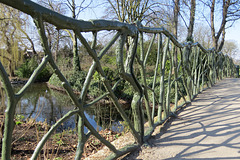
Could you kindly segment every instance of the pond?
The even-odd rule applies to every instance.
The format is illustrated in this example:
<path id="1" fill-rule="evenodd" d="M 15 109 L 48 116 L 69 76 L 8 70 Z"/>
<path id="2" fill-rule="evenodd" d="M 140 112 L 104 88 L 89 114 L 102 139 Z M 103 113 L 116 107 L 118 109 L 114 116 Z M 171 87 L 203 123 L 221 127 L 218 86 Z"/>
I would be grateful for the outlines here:
<path id="1" fill-rule="evenodd" d="M 34 83 L 29 89 L 26 94 L 22 97 L 17 106 L 16 111 L 16 115 L 20 115 L 25 119 L 29 118 L 33 118 L 37 121 L 46 122 L 51 125 L 55 123 L 59 119 L 64 116 L 67 112 L 71 110 L 75 107 L 67 94 L 54 90 L 49 88 L 46 83 Z M 113 104 L 103 105 L 98 104 L 85 110 L 85 114 L 90 123 L 99 131 L 106 128 L 110 129 L 114 131 L 121 132 L 123 128 L 121 121 L 122 120 L 120 116 L 117 112 Z M 58 131 L 69 129 L 75 129 L 76 116 L 74 115 L 58 128 Z M 6 105 L 6 100 L 1 102 L 1 112 L 3 112 L 4 105 Z M 22 86 L 17 85 L 13 87 L 18 91 Z M 87 130 L 85 127 L 85 133 Z M 5 96 L 0 96 L 3 97 Z"/>

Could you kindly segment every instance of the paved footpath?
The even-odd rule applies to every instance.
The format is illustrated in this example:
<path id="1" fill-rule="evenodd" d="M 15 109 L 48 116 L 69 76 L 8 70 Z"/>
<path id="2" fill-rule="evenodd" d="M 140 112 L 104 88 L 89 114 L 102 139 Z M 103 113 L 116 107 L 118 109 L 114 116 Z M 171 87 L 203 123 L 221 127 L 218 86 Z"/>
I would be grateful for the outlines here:
<path id="1" fill-rule="evenodd" d="M 161 129 L 161 133 L 156 135 L 149 140 L 150 147 L 145 147 L 124 159 L 153 160 L 159 160 L 163 159 L 170 160 L 179 160 L 183 159 L 200 160 L 240 160 L 240 79 L 224 79 L 216 84 L 211 88 L 204 91 L 197 96 L 193 102 L 179 113 L 178 117 L 171 120 Z"/>

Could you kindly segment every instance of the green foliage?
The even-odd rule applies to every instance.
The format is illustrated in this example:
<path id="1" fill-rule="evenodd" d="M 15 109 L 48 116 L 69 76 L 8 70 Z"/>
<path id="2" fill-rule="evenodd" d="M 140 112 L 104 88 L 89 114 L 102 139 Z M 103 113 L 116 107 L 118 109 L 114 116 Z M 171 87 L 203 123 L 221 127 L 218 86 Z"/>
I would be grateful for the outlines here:
<path id="1" fill-rule="evenodd" d="M 16 72 L 16 75 L 21 78 L 29 78 L 37 67 L 38 67 L 39 63 L 38 65 L 37 57 L 32 57 L 34 58 L 29 59 L 24 63 L 20 66 Z M 36 81 L 42 81 L 40 82 L 47 81 L 48 81 L 52 74 L 52 70 L 48 64 L 39 74 L 36 79 Z"/>
<path id="2" fill-rule="evenodd" d="M 130 82 L 123 82 L 119 84 L 121 85 L 116 89 L 118 90 L 116 90 L 118 98 L 129 99 L 131 99 L 133 96 L 134 92 L 133 87 L 128 83 Z"/>
<path id="3" fill-rule="evenodd" d="M 52 74 L 52 68 L 51 70 L 50 66 L 47 65 L 39 74 L 36 79 L 36 81 L 40 81 L 43 82 L 41 81 L 45 82 L 48 81 Z"/>
<path id="4" fill-rule="evenodd" d="M 72 73 L 73 64 L 72 66 L 72 61 L 71 57 L 62 57 L 64 56 L 60 57 L 57 59 L 57 65 L 59 68 L 63 73 L 68 72 L 68 74 L 70 70 Z"/>
<path id="5" fill-rule="evenodd" d="M 62 87 L 62 84 L 60 83 L 62 83 L 59 79 L 57 75 L 54 73 L 50 78 L 48 83 L 55 86 L 60 87 Z"/>
<path id="6" fill-rule="evenodd" d="M 22 121 L 25 117 L 23 115 L 17 114 L 15 117 L 16 120 L 18 120 Z"/>
<path id="7" fill-rule="evenodd" d="M 173 82 L 171 89 L 170 96 L 170 102 L 173 103 L 174 103 L 175 99 L 175 86 L 173 80 L 173 76 L 171 82 Z M 183 85 L 182 78 L 179 78 L 178 81 L 179 81 L 178 86 L 179 90 L 183 95 L 187 95 L 185 89 Z M 146 79 L 147 83 L 147 85 L 151 88 L 152 88 L 153 82 L 153 78 L 155 77 L 150 77 Z M 168 77 L 165 77 L 164 88 L 165 86 L 165 96 L 167 95 L 168 85 Z M 156 83 L 155 86 L 155 93 L 158 93 L 160 90 L 160 83 Z M 151 103 L 153 98 L 152 92 L 153 91 L 148 90 L 149 101 L 150 99 Z M 178 101 L 181 97 L 181 95 L 178 91 Z M 157 100 L 159 99 L 159 94 L 157 94 L 155 95 Z M 159 78 L 158 76 L 156 81 L 159 82 L 160 80 L 160 76 Z"/>
<path id="8" fill-rule="evenodd" d="M 147 59 L 147 64 L 148 66 L 155 65 L 157 58 L 157 43 L 153 43 L 153 44 L 150 51 L 149 55 Z M 144 56 L 146 56 L 147 51 L 151 42 L 151 40 L 147 40 L 149 41 L 145 41 L 143 45 L 144 49 Z M 140 58 L 140 47 L 137 48 L 137 53 Z"/>
<path id="9" fill-rule="evenodd" d="M 60 145 L 64 145 L 65 144 L 63 140 L 63 133 L 58 133 L 53 136 L 53 140 L 56 144 Z"/>
<path id="10" fill-rule="evenodd" d="M 68 81 L 72 88 L 79 91 L 82 89 L 87 73 L 86 71 L 75 71 L 73 70 L 72 57 L 73 56 L 72 53 L 71 49 L 66 46 L 64 48 L 59 51 L 59 54 L 57 60 L 57 65 L 61 71 L 62 73 Z M 50 77 L 49 81 L 49 84 L 59 87 L 62 87 L 62 83 L 59 79 L 56 74 L 54 74 Z"/>
<path id="11" fill-rule="evenodd" d="M 74 88 L 73 89 L 80 91 L 82 89 L 85 79 L 87 75 L 88 74 L 84 71 L 77 71 L 73 72 L 72 75 L 71 73 L 69 77 L 69 81 L 70 85 Z"/>
<path id="12" fill-rule="evenodd" d="M 91 85 L 89 89 L 89 94 L 95 97 L 100 95 L 104 93 L 105 91 L 106 93 L 106 90 L 103 84 L 103 82 L 101 78 L 101 75 L 96 71 L 93 76 L 93 78 L 91 82 Z M 118 76 L 116 72 L 115 72 L 111 69 L 108 67 L 103 67 L 103 71 L 104 71 L 107 78 L 112 84 L 115 82 L 116 82 Z"/>
<path id="13" fill-rule="evenodd" d="M 116 62 L 116 56 L 112 53 L 108 53 L 110 54 L 107 54 L 103 57 L 101 61 L 103 61 L 105 63 L 110 64 L 114 64 L 115 66 Z"/>
<path id="14" fill-rule="evenodd" d="M 18 125 L 23 124 L 21 123 L 23 122 L 19 121 L 14 122 L 17 124 L 15 125 Z"/>
<path id="15" fill-rule="evenodd" d="M 18 125 L 22 124 L 25 117 L 22 115 L 19 114 L 15 115 L 15 121 L 16 125 Z"/>
<path id="16" fill-rule="evenodd" d="M 36 59 L 34 58 L 28 60 L 20 66 L 16 72 L 17 76 L 23 78 L 29 78 L 33 72 L 35 68 L 36 67 L 37 67 Z"/>
<path id="17" fill-rule="evenodd" d="M 76 90 L 80 91 L 82 89 L 87 73 L 84 71 L 77 71 L 75 72 L 65 72 L 64 76 L 66 77 L 69 82 L 69 84 L 74 88 L 72 89 Z M 59 87 L 62 87 L 62 83 L 59 79 L 56 74 L 54 74 L 50 77 L 49 81 L 49 84 Z"/>
<path id="18" fill-rule="evenodd" d="M 106 92 L 106 90 L 103 84 L 103 82 L 101 78 L 101 75 L 96 71 L 93 76 L 93 78 L 91 82 L 89 90 L 89 94 L 94 97 L 100 96 L 102 94 Z M 123 99 L 131 99 L 134 93 L 133 88 L 128 82 L 123 81 L 119 83 L 114 92 L 117 97 Z M 110 68 L 108 67 L 103 67 L 103 69 L 105 73 L 107 78 L 113 86 L 119 79 L 119 77 L 118 72 L 116 72 Z"/>

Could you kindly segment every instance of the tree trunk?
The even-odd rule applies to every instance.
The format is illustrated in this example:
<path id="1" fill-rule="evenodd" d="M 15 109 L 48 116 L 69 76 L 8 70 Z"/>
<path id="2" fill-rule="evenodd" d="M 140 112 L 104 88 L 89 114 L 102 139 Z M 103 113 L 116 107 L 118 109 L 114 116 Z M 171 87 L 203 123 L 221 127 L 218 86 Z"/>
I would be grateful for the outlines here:
<path id="1" fill-rule="evenodd" d="M 215 4 L 215 0 L 212 0 L 211 6 L 210 9 L 210 16 L 211 30 L 212 40 L 214 48 L 217 49 L 218 45 L 217 47 L 217 41 L 215 35 L 215 31 L 214 18 Z"/>
<path id="2" fill-rule="evenodd" d="M 75 33 L 73 33 L 73 40 L 72 38 L 73 42 L 73 66 L 74 72 L 79 71 L 81 71 L 80 62 L 78 53 L 77 38 Z"/>
<path id="3" fill-rule="evenodd" d="M 193 36 L 193 31 L 195 18 L 196 4 L 196 0 L 191 0 L 191 4 L 190 15 L 190 19 L 188 28 L 187 41 L 193 41 L 193 37 L 192 34 Z"/>
<path id="4" fill-rule="evenodd" d="M 229 6 L 232 5 L 230 1 L 231 0 L 224 1 L 226 0 L 223 0 L 222 18 L 222 21 L 219 29 L 217 33 L 216 34 L 214 22 L 214 17 L 215 5 L 216 1 L 214 0 L 212 0 L 212 2 L 210 8 L 210 16 L 211 30 L 213 45 L 216 50 L 218 52 L 222 50 L 224 44 L 225 38 L 225 29 L 227 21 L 228 16 Z M 219 40 L 222 35 L 222 38 L 220 43 L 219 45 Z"/>
<path id="5" fill-rule="evenodd" d="M 225 33 L 225 29 L 224 27 L 222 34 L 221 42 L 220 43 L 219 47 L 217 51 L 220 52 L 222 49 L 224 45 L 225 40 L 225 36 L 226 32 Z"/>
<path id="6" fill-rule="evenodd" d="M 177 35 L 178 23 L 178 17 L 180 9 L 179 6 L 179 0 L 174 0 L 174 23 L 173 21 L 174 25 L 174 28 L 173 33 L 176 37 L 177 39 Z"/>
<path id="7" fill-rule="evenodd" d="M 81 71 L 80 62 L 78 54 L 78 48 L 77 41 L 77 37 L 75 33 L 73 33 L 72 42 L 73 40 L 73 66 L 74 72 L 79 71 Z M 72 0 L 72 5 L 71 3 L 72 11 L 72 18 L 75 19 L 76 19 L 76 11 L 75 0 Z"/>

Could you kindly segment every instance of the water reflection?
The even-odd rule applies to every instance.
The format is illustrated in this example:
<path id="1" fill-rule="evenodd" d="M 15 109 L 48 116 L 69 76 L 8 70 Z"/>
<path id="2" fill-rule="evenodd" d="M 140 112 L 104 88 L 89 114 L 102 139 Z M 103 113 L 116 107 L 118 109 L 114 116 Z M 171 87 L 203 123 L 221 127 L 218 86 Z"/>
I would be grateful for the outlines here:
<path id="1" fill-rule="evenodd" d="M 45 121 L 49 124 L 53 124 L 59 119 L 65 115 L 66 113 L 74 108 L 74 106 L 69 97 L 65 94 L 48 88 L 48 86 L 44 83 L 40 83 L 38 84 L 33 84 L 19 102 L 16 109 L 16 114 L 24 115 L 25 119 L 29 118 L 33 118 L 37 121 Z M 118 121 L 122 119 L 117 113 L 116 109 L 112 106 L 108 104 L 104 105 L 100 105 L 94 106 L 86 110 L 85 114 L 91 124 L 98 130 L 104 129 L 106 128 L 110 128 L 115 131 L 121 131 L 122 127 Z M 75 124 L 76 116 L 74 115 L 60 127 L 59 126 L 58 131 L 65 129 L 75 129 Z M 1 93 L 1 108 L 0 112 L 3 113 L 4 108 L 4 104 L 3 99 L 5 99 L 5 103 L 6 105 L 6 100 L 3 93 Z M 15 89 L 18 90 L 23 86 L 14 86 Z M 87 129 L 84 130 L 87 132 Z"/>

